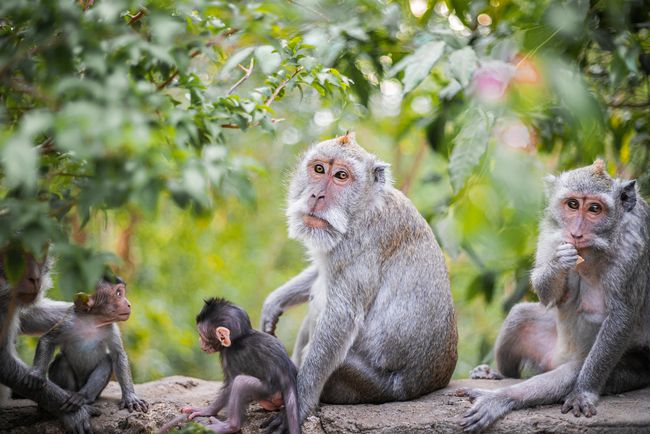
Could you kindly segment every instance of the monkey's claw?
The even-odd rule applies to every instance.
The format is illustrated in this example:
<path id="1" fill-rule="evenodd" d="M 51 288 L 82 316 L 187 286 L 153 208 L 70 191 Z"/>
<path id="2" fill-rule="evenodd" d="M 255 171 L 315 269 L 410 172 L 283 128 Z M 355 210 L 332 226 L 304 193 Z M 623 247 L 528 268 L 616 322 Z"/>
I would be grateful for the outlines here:
<path id="1" fill-rule="evenodd" d="M 596 405 L 596 400 L 592 394 L 585 392 L 572 392 L 565 401 L 561 409 L 562 414 L 567 414 L 570 410 L 575 417 L 579 417 L 582 415 L 589 418 L 597 414 Z"/>
<path id="2" fill-rule="evenodd" d="M 145 413 L 148 412 L 149 405 L 147 401 L 140 399 L 136 396 L 129 396 L 131 397 L 126 397 L 121 400 L 119 407 L 121 409 L 126 409 L 130 412 L 136 411 Z"/>

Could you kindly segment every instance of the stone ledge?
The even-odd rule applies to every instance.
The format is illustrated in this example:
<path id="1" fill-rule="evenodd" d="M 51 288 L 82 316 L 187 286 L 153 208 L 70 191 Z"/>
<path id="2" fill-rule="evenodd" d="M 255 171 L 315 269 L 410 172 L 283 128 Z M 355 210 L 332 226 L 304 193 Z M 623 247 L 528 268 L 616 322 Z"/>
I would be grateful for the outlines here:
<path id="1" fill-rule="evenodd" d="M 446 388 L 413 401 L 373 405 L 324 405 L 316 415 L 311 417 L 302 428 L 305 434 L 366 433 L 404 434 L 419 433 L 460 433 L 460 415 L 470 407 L 468 400 L 449 395 L 451 391 L 461 387 L 478 387 L 491 389 L 518 382 L 515 380 L 491 381 L 487 380 L 455 380 Z M 559 405 L 546 406 L 514 412 L 495 424 L 489 432 L 498 433 L 627 433 L 650 432 L 650 388 L 615 396 L 603 397 L 598 407 L 598 415 L 588 419 L 561 414 Z M 117 383 L 111 382 L 96 405 L 102 410 L 102 415 L 91 420 L 96 433 L 126 433 L 131 434 L 152 432 L 177 415 L 180 407 L 186 405 L 203 405 L 213 400 L 220 387 L 221 383 L 180 376 L 173 376 L 152 382 L 136 385 L 136 392 L 151 404 L 149 412 L 145 414 L 118 410 L 118 404 L 121 394 Z M 58 434 L 62 432 L 60 424 L 54 419 L 39 411 L 30 400 L 15 400 L 11 406 L 0 411 L 0 433 L 22 434 L 29 433 Z M 254 404 L 249 410 L 248 420 L 241 433 L 245 434 L 259 432 L 258 426 L 271 415 Z"/>

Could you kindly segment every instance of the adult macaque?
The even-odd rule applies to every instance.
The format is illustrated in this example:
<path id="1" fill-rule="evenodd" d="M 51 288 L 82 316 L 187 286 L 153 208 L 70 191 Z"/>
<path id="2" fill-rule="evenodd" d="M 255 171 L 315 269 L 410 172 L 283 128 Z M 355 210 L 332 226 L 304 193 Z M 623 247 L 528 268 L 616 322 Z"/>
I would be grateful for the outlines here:
<path id="1" fill-rule="evenodd" d="M 24 265 L 22 275 L 15 284 L 10 284 L 4 271 L 4 264 L 8 257 L 1 253 L 0 258 L 0 347 L 0 382 L 22 396 L 33 400 L 42 408 L 60 418 L 66 431 L 77 434 L 92 432 L 89 418 L 97 412 L 90 407 L 83 406 L 73 411 L 61 411 L 70 394 L 51 382 L 46 380 L 38 390 L 28 387 L 25 382 L 30 373 L 29 367 L 16 356 L 15 345 L 16 338 L 23 323 L 29 324 L 28 329 L 34 332 L 45 324 L 47 319 L 54 319 L 61 306 L 56 304 L 52 307 L 55 312 L 45 313 L 39 310 L 40 315 L 35 323 L 31 323 L 27 314 L 35 306 L 43 306 L 43 297 L 50 284 L 49 269 L 50 263 L 44 254 L 42 258 L 36 258 L 30 254 L 21 254 Z M 0 399 L 8 400 L 8 395 L 4 394 Z"/>
<path id="2" fill-rule="evenodd" d="M 176 418 L 162 428 L 159 433 L 163 433 L 185 420 L 201 416 L 210 416 L 210 424 L 206 427 L 220 433 L 233 433 L 240 430 L 247 405 L 253 401 L 258 401 L 262 407 L 268 410 L 277 410 L 284 406 L 278 417 L 280 431 L 288 430 L 292 434 L 299 434 L 300 430 L 296 382 L 297 370 L 280 341 L 271 335 L 254 330 L 245 311 L 224 299 L 211 298 L 207 301 L 196 319 L 201 349 L 207 353 L 220 352 L 222 369 L 224 373 L 224 385 L 216 400 L 209 406 L 204 408 L 186 407 L 181 410 L 187 415 Z M 227 405 L 229 418 L 224 422 L 214 417 Z"/>
<path id="3" fill-rule="evenodd" d="M 122 399 L 119 407 L 133 411 L 148 412 L 148 403 L 135 395 L 127 356 L 122 341 L 117 322 L 127 320 L 131 312 L 131 306 L 126 296 L 126 284 L 118 278 L 112 283 L 105 278 L 98 283 L 92 295 L 79 294 L 75 297 L 74 308 L 67 317 L 57 324 L 39 339 L 33 366 L 26 380 L 26 386 L 37 389 L 45 377 L 46 370 L 50 380 L 66 390 L 74 392 L 62 408 L 64 410 L 71 410 L 95 401 L 106 386 L 114 372 L 122 390 Z M 56 346 L 60 346 L 61 351 L 50 365 Z"/>
<path id="4" fill-rule="evenodd" d="M 519 384 L 491 391 L 476 389 L 460 390 L 459 394 L 469 396 L 474 403 L 461 424 L 467 432 L 483 430 L 509 411 L 535 405 L 563 402 L 562 412 L 589 417 L 596 415 L 596 404 L 601 394 L 620 393 L 650 385 L 650 258 L 649 237 L 650 223 L 647 204 L 638 194 L 634 180 L 612 179 L 605 171 L 603 162 L 599 160 L 592 165 L 547 178 L 548 207 L 541 223 L 535 266 L 532 272 L 532 284 L 540 299 L 540 303 L 522 303 L 515 306 L 508 315 L 497 340 L 495 351 L 498 370 L 508 377 L 519 377 L 524 369 L 540 373 Z"/>
<path id="5" fill-rule="evenodd" d="M 406 197 L 392 186 L 388 165 L 359 146 L 351 134 L 312 146 L 301 159 L 293 175 L 288 197 L 287 216 L 290 236 L 304 242 L 312 264 L 297 276 L 270 294 L 264 303 L 261 326 L 264 331 L 273 333 L 279 317 L 288 307 L 309 301 L 309 312 L 300 330 L 293 356 L 299 366 L 298 391 L 302 421 L 320 402 L 341 404 L 372 403 L 412 399 L 448 385 L 457 360 L 457 331 L 449 281 L 443 255 L 429 226 Z"/>

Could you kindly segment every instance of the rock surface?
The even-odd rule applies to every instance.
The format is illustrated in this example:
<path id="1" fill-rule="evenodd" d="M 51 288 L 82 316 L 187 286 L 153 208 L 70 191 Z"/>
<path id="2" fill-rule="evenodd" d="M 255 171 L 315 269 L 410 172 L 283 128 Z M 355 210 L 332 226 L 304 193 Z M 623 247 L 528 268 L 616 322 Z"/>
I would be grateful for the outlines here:
<path id="1" fill-rule="evenodd" d="M 337 406 L 325 404 L 316 415 L 309 418 L 303 427 L 304 434 L 363 433 L 409 434 L 414 433 L 462 433 L 458 424 L 460 417 L 470 406 L 468 399 L 452 396 L 451 391 L 461 387 L 495 388 L 516 382 L 516 380 L 491 381 L 487 380 L 455 380 L 447 388 L 413 401 L 374 405 Z M 604 397 L 598 407 L 598 415 L 589 419 L 560 414 L 560 405 L 545 406 L 514 412 L 495 424 L 489 432 L 500 433 L 627 433 L 650 432 L 650 388 L 615 396 Z M 148 413 L 130 413 L 125 410 L 117 410 L 121 391 L 115 382 L 110 383 L 97 404 L 103 413 L 91 421 L 96 433 L 143 433 L 155 431 L 178 414 L 180 406 L 189 405 L 202 406 L 212 400 L 220 387 L 220 383 L 179 376 L 175 376 L 135 386 L 137 394 L 150 402 L 151 407 Z M 25 433 L 57 434 L 62 432 L 60 424 L 50 416 L 39 411 L 31 401 L 25 400 L 12 401 L 12 407 L 0 409 L 0 433 L 20 434 Z M 249 410 L 248 420 L 242 431 L 245 434 L 259 432 L 258 426 L 272 415 L 254 404 Z"/>

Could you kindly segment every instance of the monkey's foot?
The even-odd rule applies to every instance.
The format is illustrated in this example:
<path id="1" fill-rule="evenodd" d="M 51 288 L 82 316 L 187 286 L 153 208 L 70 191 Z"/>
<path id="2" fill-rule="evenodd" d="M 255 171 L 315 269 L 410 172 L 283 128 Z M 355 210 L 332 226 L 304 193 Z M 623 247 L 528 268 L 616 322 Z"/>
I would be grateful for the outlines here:
<path id="1" fill-rule="evenodd" d="M 204 426 L 207 428 L 214 431 L 218 433 L 228 434 L 236 432 L 240 430 L 240 426 L 235 426 L 231 424 L 226 421 L 222 421 L 214 417 L 210 417 L 210 424 Z"/>
<path id="2" fill-rule="evenodd" d="M 580 417 L 582 413 L 588 418 L 597 414 L 596 403 L 598 399 L 598 395 L 588 392 L 578 392 L 574 391 L 569 394 L 564 403 L 561 409 L 561 413 L 565 414 L 571 411 L 575 417 Z"/>
<path id="3" fill-rule="evenodd" d="M 488 364 L 483 364 L 478 366 L 471 370 L 469 374 L 471 379 L 483 379 L 500 380 L 504 378 L 502 374 L 495 369 L 492 369 Z"/>
<path id="4" fill-rule="evenodd" d="M 469 389 L 475 398 L 474 404 L 463 416 L 463 420 L 459 423 L 465 432 L 477 432 L 485 430 L 496 421 L 512 410 L 514 406 L 513 400 L 507 397 L 488 391 L 483 391 L 479 389 Z M 469 399 L 472 400 L 472 394 Z"/>
<path id="5" fill-rule="evenodd" d="M 209 407 L 183 407 L 181 410 L 182 413 L 189 414 L 188 419 L 191 420 L 197 417 L 205 417 L 216 416 L 213 410 Z"/>

